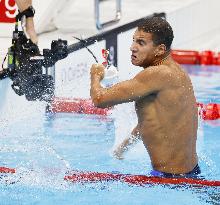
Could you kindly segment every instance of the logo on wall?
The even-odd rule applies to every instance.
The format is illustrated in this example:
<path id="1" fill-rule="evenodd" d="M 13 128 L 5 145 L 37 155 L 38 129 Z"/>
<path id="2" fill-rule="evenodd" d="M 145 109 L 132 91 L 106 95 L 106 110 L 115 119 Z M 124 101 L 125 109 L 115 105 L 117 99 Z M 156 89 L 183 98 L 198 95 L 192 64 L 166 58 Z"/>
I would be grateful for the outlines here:
<path id="1" fill-rule="evenodd" d="M 15 18 L 18 10 L 16 5 L 15 0 L 0 0 L 0 23 L 13 23 L 15 22 Z"/>
<path id="2" fill-rule="evenodd" d="M 77 80 L 79 80 L 86 74 L 84 73 L 89 73 L 89 70 L 87 62 L 83 62 L 79 63 L 73 66 L 67 67 L 63 69 L 62 68 L 61 80 L 63 84 L 67 84 Z"/>

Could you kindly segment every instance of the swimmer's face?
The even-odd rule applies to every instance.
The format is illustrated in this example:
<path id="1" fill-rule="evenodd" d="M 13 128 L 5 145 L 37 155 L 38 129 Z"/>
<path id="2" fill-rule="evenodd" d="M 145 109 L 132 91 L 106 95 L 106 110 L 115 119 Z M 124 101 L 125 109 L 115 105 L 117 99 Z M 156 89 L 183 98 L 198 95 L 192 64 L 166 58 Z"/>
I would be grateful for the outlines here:
<path id="1" fill-rule="evenodd" d="M 157 51 L 157 46 L 153 44 L 152 35 L 151 33 L 147 33 L 141 30 L 136 30 L 133 37 L 133 42 L 130 48 L 131 52 L 132 52 L 131 56 L 131 60 L 132 64 L 138 66 L 146 68 L 147 67 L 153 65 L 153 63 L 155 60 L 155 55 Z"/>

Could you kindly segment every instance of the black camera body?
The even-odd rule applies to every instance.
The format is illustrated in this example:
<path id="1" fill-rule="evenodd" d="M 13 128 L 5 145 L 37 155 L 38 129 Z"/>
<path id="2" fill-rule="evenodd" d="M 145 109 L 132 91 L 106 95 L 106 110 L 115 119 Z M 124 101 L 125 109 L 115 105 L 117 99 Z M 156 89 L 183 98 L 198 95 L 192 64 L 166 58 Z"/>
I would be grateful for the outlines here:
<path id="1" fill-rule="evenodd" d="M 68 56 L 67 41 L 60 39 L 56 41 L 52 41 L 51 45 L 51 49 L 43 49 L 43 54 L 41 54 L 37 45 L 27 38 L 23 31 L 14 31 L 12 41 L 12 45 L 9 49 L 8 54 L 8 68 L 3 70 L 5 71 L 4 77 L 8 76 L 12 81 L 12 87 L 16 94 L 20 96 L 25 95 L 26 99 L 30 101 L 40 100 L 49 102 L 53 97 L 55 88 L 53 76 L 50 75 L 42 71 L 49 69 L 58 61 Z"/>

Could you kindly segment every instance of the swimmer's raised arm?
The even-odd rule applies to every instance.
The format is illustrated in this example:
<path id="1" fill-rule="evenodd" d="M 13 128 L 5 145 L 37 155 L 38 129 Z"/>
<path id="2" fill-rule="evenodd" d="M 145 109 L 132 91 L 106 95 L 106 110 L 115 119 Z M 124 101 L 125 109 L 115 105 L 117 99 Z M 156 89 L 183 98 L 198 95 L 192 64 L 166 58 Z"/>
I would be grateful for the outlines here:
<path id="1" fill-rule="evenodd" d="M 29 36 L 33 43 L 37 44 L 38 40 L 37 34 L 35 30 L 33 17 L 30 17 L 26 18 L 26 32 Z M 15 0 L 16 3 L 18 7 L 20 12 L 22 12 L 27 9 L 31 6 L 32 6 L 32 0 Z"/>
<path id="2" fill-rule="evenodd" d="M 90 94 L 92 99 L 95 106 L 103 108 L 106 107 L 110 107 L 114 105 L 138 100 L 141 98 L 164 89 L 169 83 L 169 79 L 170 77 L 166 71 L 161 71 L 162 69 L 155 66 L 150 67 L 137 74 L 133 79 L 124 81 L 116 84 L 111 87 L 107 88 L 103 88 L 100 83 L 104 76 L 104 66 L 102 65 L 94 64 L 91 69 L 91 85 Z"/>
<path id="3" fill-rule="evenodd" d="M 124 139 L 122 143 L 121 143 L 116 147 L 117 148 L 113 150 L 113 156 L 118 159 L 123 159 L 123 153 L 129 149 L 132 145 L 136 144 L 136 143 L 140 138 L 141 140 L 141 136 L 139 131 L 138 124 L 133 130 L 131 133 L 131 135 Z"/>

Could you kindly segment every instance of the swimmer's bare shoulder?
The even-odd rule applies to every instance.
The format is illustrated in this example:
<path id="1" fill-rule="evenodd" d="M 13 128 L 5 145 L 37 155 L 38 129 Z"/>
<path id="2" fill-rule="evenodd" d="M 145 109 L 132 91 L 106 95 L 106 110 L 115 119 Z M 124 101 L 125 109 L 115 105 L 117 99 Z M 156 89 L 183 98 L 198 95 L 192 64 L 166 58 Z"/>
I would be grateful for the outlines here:
<path id="1" fill-rule="evenodd" d="M 141 83 L 143 83 L 149 91 L 149 95 L 152 92 L 161 90 L 174 83 L 172 82 L 175 81 L 175 76 L 172 70 L 173 70 L 172 67 L 171 67 L 167 65 L 159 65 L 157 66 L 151 66 L 147 68 L 146 68 L 135 76 L 136 81 L 137 80 Z"/>

